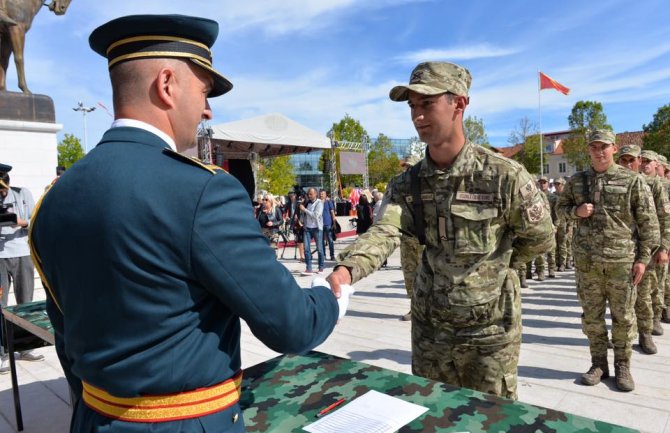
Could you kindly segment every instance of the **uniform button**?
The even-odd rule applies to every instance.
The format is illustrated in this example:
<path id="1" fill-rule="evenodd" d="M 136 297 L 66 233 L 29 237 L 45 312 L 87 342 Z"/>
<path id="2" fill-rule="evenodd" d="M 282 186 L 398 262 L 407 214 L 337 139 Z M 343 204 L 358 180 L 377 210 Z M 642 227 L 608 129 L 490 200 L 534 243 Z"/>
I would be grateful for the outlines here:
<path id="1" fill-rule="evenodd" d="M 239 418 L 239 414 L 238 413 L 234 413 L 236 414 L 233 414 L 232 418 L 232 422 L 235 423 L 237 422 Z"/>

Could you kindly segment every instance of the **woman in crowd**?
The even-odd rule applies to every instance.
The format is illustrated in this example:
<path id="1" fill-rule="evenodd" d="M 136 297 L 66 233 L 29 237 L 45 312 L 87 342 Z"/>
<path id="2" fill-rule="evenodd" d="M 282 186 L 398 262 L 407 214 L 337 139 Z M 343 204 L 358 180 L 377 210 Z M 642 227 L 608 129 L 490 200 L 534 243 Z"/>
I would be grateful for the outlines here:
<path id="1" fill-rule="evenodd" d="M 282 213 L 272 194 L 268 193 L 263 198 L 261 208 L 257 217 L 263 233 L 267 238 L 273 248 L 277 248 L 278 232 L 283 221 Z"/>
<path id="2" fill-rule="evenodd" d="M 364 193 L 360 195 L 358 206 L 356 206 L 357 222 L 356 233 L 360 235 L 361 234 L 365 233 L 372 224 L 373 220 L 372 216 L 373 214 L 373 209 L 368 198 L 367 194 Z"/>

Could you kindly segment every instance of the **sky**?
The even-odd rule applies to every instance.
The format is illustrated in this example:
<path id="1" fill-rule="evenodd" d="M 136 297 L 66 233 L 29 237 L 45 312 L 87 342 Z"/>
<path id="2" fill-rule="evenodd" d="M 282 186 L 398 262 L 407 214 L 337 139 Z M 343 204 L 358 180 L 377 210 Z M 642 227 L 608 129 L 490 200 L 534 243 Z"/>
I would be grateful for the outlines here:
<path id="1" fill-rule="evenodd" d="M 394 85 L 407 83 L 413 68 L 423 60 L 451 61 L 469 69 L 473 78 L 466 115 L 482 118 L 490 143 L 495 147 L 507 146 L 510 133 L 525 116 L 546 132 L 567 130 L 570 111 L 578 100 L 600 101 L 615 132 L 638 131 L 652 120 L 658 108 L 670 102 L 670 8 L 664 0 L 624 1 L 543 1 L 337 0 L 272 0 L 218 1 L 124 0 L 102 1 L 73 0 L 65 16 L 56 16 L 43 7 L 36 17 L 26 39 L 25 57 L 27 82 L 32 93 L 47 94 L 55 101 L 56 121 L 64 126 L 58 138 L 69 132 L 84 141 L 83 113 L 73 111 L 79 102 L 97 109 L 86 116 L 88 148 L 92 148 L 112 122 L 112 102 L 106 60 L 89 49 L 88 37 L 94 28 L 116 17 L 131 14 L 178 13 L 212 18 L 220 24 L 219 36 L 213 47 L 214 66 L 235 84 L 231 93 L 210 100 L 214 115 L 211 125 L 277 112 L 323 134 L 347 114 L 359 121 L 372 138 L 381 133 L 392 138 L 416 137 L 406 103 L 391 102 L 387 94 Z M 568 97 L 554 90 L 544 90 L 538 96 L 538 70 L 571 89 Z M 19 91 L 13 61 L 8 73 L 7 90 Z"/>

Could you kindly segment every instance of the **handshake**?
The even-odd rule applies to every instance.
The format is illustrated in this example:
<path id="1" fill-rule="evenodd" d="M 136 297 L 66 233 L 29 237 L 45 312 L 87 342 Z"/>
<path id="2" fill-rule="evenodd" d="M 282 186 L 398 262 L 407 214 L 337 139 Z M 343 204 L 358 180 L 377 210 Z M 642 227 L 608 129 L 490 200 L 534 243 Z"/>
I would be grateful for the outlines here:
<path id="1" fill-rule="evenodd" d="M 348 305 L 350 296 L 356 291 L 352 286 L 347 284 L 343 284 L 340 286 L 341 290 L 341 297 L 337 299 L 339 310 L 338 320 L 344 318 Z M 312 282 L 311 287 L 320 286 L 326 287 L 330 289 L 330 285 L 325 279 L 321 277 L 316 277 Z"/>

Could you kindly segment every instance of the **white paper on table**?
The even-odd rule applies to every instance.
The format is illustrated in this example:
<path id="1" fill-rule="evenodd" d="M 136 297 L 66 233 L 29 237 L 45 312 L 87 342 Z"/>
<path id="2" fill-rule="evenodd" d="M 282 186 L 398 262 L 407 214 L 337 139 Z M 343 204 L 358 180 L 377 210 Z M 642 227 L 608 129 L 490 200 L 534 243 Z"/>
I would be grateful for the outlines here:
<path id="1" fill-rule="evenodd" d="M 312 433 L 392 433 L 409 423 L 429 409 L 371 389 L 366 393 L 313 423 L 304 427 L 305 431 Z"/>

